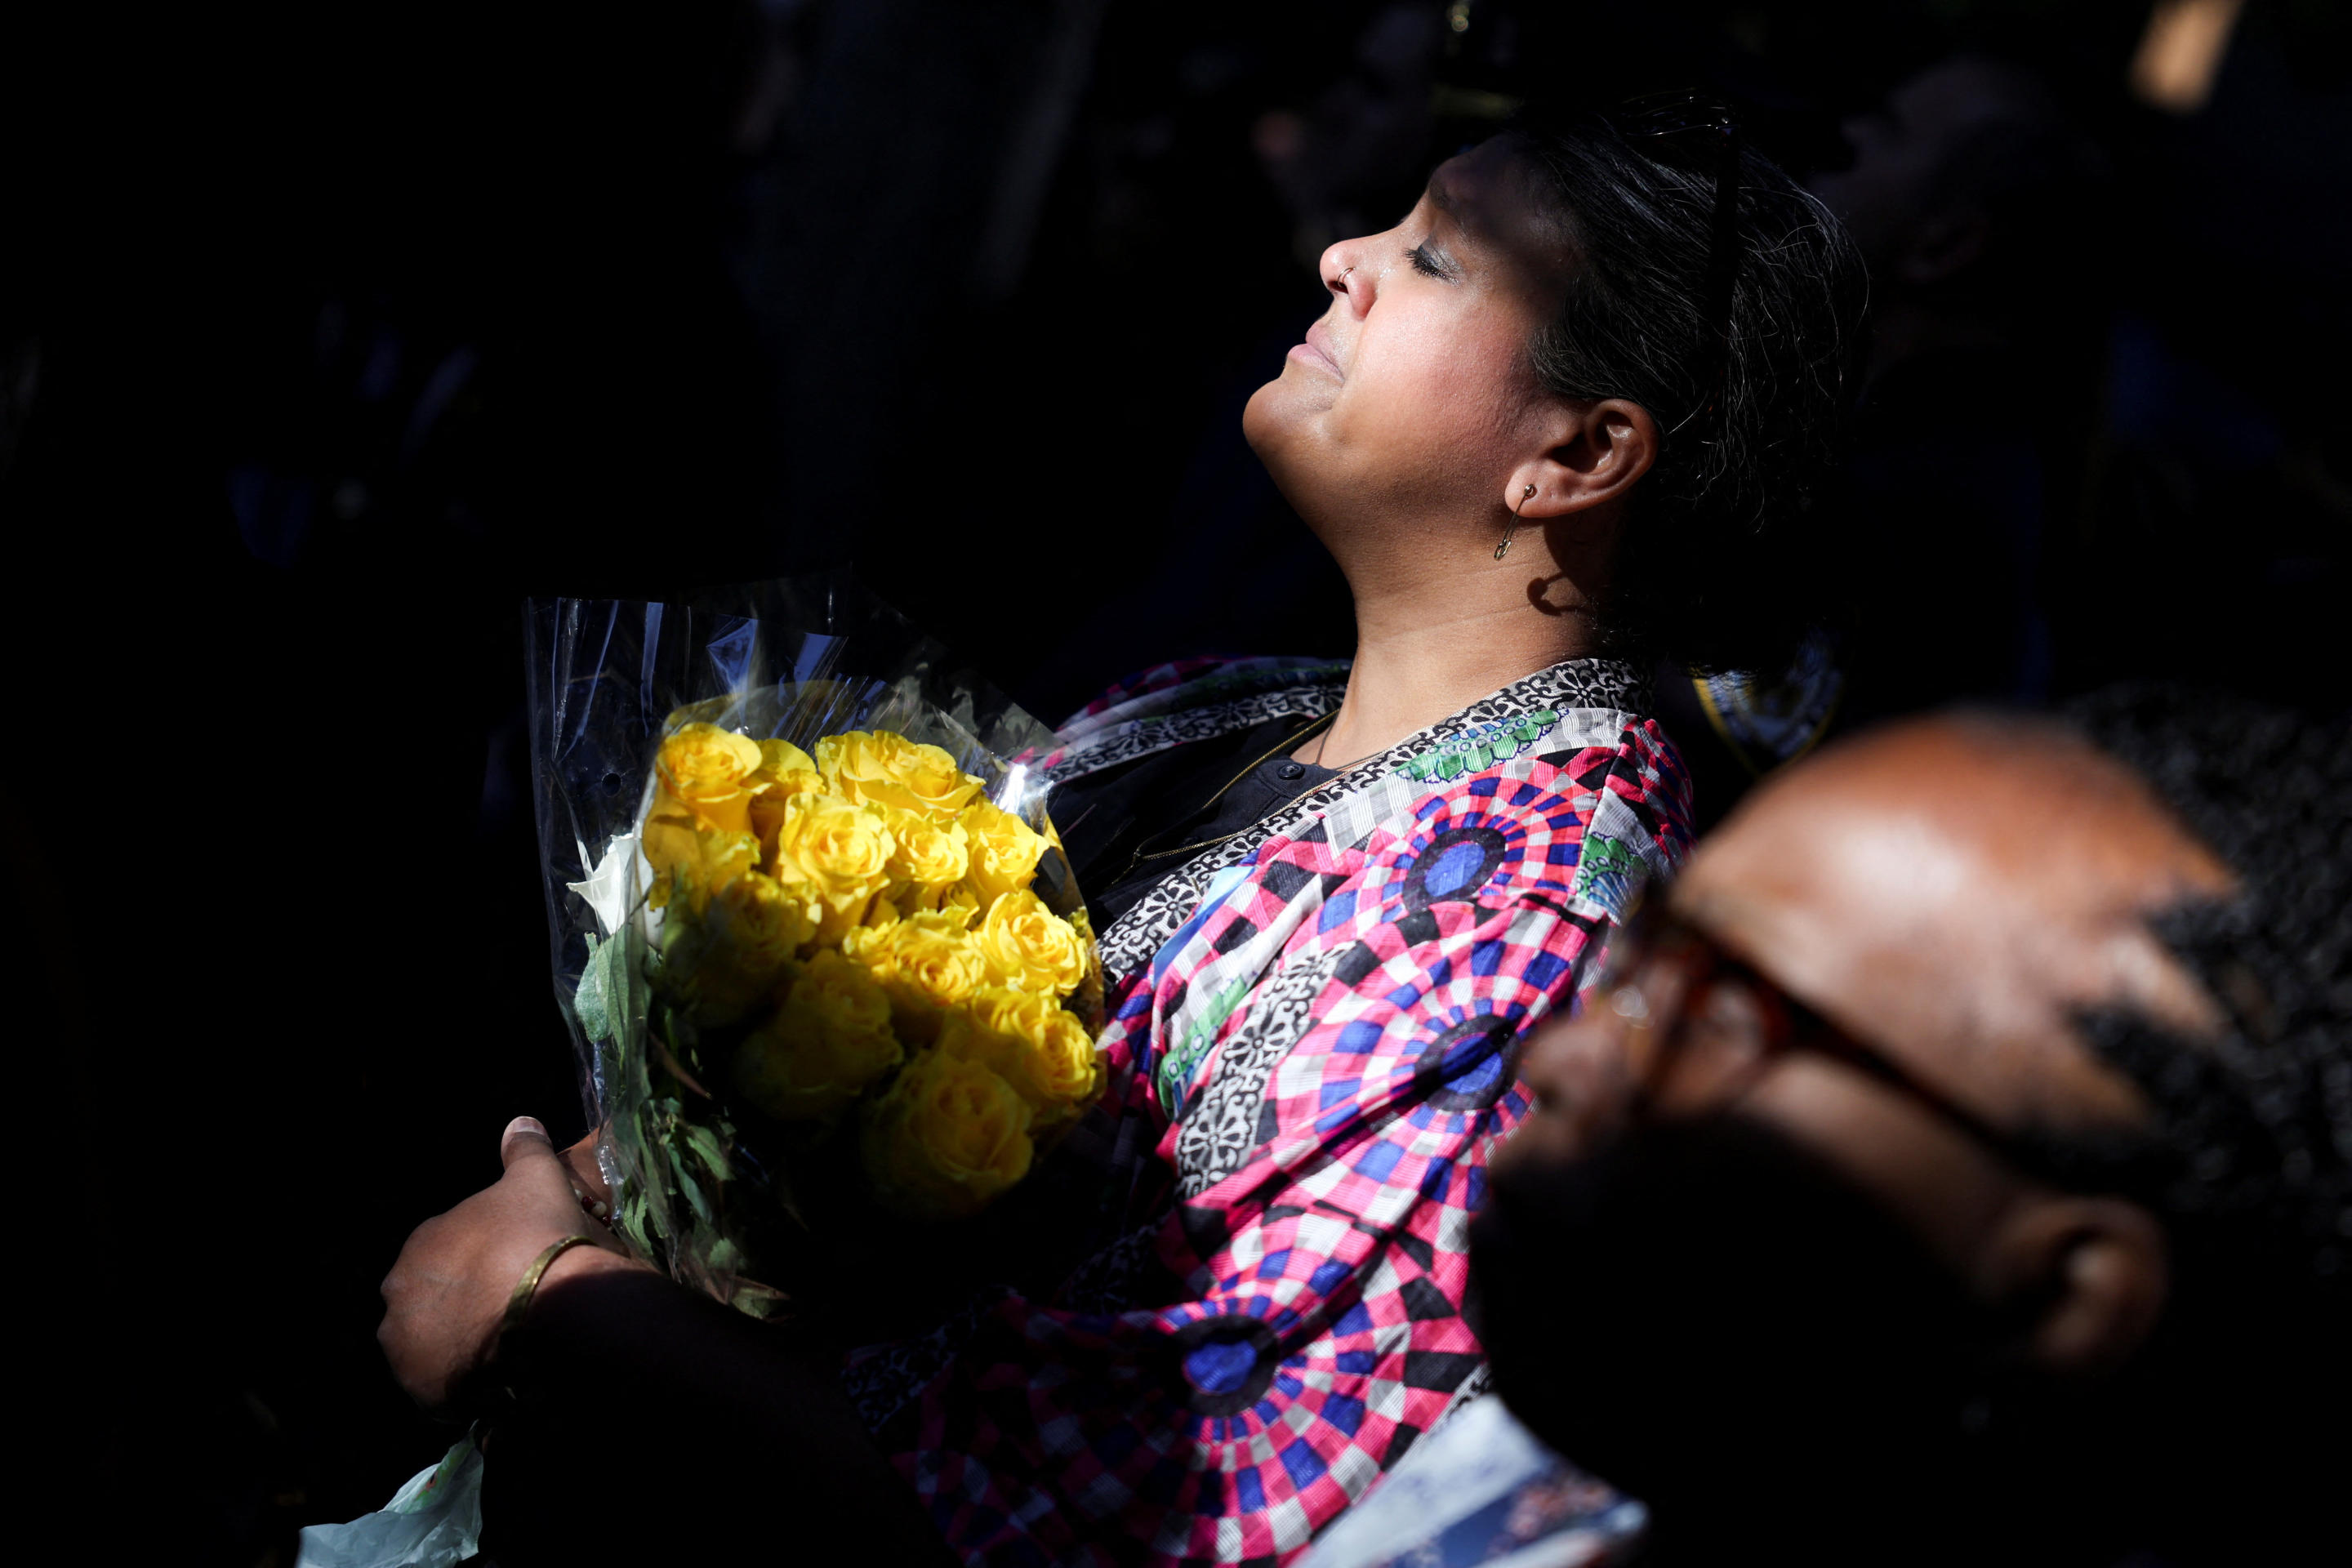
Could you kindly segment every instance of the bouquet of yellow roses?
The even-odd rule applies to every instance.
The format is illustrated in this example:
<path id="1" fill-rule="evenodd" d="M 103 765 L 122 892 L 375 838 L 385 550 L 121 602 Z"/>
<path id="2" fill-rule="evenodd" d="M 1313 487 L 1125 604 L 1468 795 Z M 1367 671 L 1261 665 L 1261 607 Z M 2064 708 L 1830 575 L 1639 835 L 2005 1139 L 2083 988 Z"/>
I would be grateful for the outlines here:
<path id="1" fill-rule="evenodd" d="M 1101 991 L 1090 930 L 1024 756 L 1045 734 L 875 604 L 836 582 L 742 589 L 734 610 L 562 600 L 534 606 L 534 754 L 560 990 L 575 1029 L 619 1231 L 680 1278 L 756 1313 L 773 1310 L 778 1292 L 755 1278 L 799 1228 L 887 1220 L 924 1224 L 971 1217 L 1024 1178 L 1038 1150 L 1076 1120 L 1101 1087 L 1093 1042 Z"/>

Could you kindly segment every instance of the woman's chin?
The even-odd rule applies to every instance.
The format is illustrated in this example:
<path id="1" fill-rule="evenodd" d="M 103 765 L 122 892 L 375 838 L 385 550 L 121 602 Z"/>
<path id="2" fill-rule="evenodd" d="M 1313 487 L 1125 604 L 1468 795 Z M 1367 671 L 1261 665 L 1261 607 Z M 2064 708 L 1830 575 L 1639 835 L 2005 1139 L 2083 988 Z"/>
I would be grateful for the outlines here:
<path id="1" fill-rule="evenodd" d="M 1328 548 L 1340 554 L 1343 540 L 1364 524 L 1366 488 L 1350 461 L 1351 451 L 1334 443 L 1323 418 L 1330 400 L 1311 395 L 1317 389 L 1307 374 L 1292 365 L 1284 375 L 1260 387 L 1244 408 L 1244 435 L 1282 496 L 1308 529 Z"/>
<path id="2" fill-rule="evenodd" d="M 1292 425 L 1291 411 L 1284 406 L 1289 400 L 1289 389 L 1284 384 L 1286 376 L 1280 375 L 1259 387 L 1249 399 L 1243 413 L 1242 426 L 1245 440 L 1270 468 L 1288 427 Z"/>

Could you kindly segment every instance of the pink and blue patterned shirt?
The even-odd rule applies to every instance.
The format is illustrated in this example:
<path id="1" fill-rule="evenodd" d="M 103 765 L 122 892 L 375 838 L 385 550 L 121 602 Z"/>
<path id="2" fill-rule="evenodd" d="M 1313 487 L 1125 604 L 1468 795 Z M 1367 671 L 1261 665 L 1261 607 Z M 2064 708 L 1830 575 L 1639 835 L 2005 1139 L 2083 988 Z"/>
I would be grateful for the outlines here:
<path id="1" fill-rule="evenodd" d="M 1251 829 L 1206 847 L 1129 909 L 1100 936 L 1112 1017 L 1100 1041 L 1111 1080 L 1104 1104 L 1055 1158 L 1082 1162 L 1108 1219 L 1105 1246 L 1051 1294 L 1000 1293 L 920 1348 L 895 1347 L 852 1358 L 848 1384 L 952 1549 L 971 1564 L 1279 1563 L 1297 1554 L 1440 1419 L 1485 1387 L 1483 1355 L 1464 1318 L 1468 1219 L 1482 1200 L 1486 1159 L 1528 1109 L 1515 1069 L 1526 1033 L 1582 994 L 1607 934 L 1647 878 L 1670 872 L 1689 848 L 1689 784 L 1631 665 L 1587 658 L 1543 669 L 1311 789 Z M 1062 780 L 1275 719 L 1328 713 L 1344 691 L 1344 667 L 1260 658 L 1164 666 L 1115 689 L 1066 725 L 1043 765 Z"/>

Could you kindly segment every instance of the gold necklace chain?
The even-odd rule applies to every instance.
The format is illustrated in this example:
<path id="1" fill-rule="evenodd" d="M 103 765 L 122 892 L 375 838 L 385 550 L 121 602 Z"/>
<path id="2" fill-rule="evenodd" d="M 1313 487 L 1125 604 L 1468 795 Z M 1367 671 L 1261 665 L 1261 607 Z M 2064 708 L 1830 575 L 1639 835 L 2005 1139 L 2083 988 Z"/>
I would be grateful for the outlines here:
<path id="1" fill-rule="evenodd" d="M 1311 765 L 1320 767 L 1324 765 L 1324 759 L 1331 729 L 1335 726 L 1338 710 L 1334 710 L 1333 713 L 1327 717 L 1332 721 L 1326 723 L 1317 736 L 1317 754 Z"/>
<path id="2" fill-rule="evenodd" d="M 1232 788 L 1265 762 L 1282 752 L 1294 751 L 1311 733 L 1319 733 L 1317 763 L 1308 765 L 1319 766 L 1324 742 L 1339 710 L 1334 710 L 1311 721 L 1309 725 L 1284 738 L 1257 756 L 1196 809 L 1194 816 L 1209 811 Z M 1202 850 L 1225 841 L 1258 825 L 1255 822 L 1243 828 L 1205 840 L 1159 851 L 1137 851 L 1118 880 L 1124 883 L 1146 861 Z"/>

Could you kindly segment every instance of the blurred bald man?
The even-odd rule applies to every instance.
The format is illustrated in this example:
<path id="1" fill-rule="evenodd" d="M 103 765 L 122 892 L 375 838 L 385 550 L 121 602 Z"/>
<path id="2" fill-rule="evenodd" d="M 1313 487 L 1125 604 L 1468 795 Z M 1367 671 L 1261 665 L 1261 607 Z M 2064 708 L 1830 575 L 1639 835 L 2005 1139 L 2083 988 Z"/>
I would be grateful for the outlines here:
<path id="1" fill-rule="evenodd" d="M 1504 1400 L 1545 1441 L 1651 1504 L 1649 1562 L 2187 1563 L 2344 1560 L 2346 1530 L 2315 1528 L 2352 1476 L 2347 1364 L 2352 1331 L 2352 744 L 2346 728 L 2150 688 L 2095 699 L 2069 722 L 1951 716 L 1878 731 L 1778 774 L 1698 849 L 1681 879 L 1623 939 L 1591 1007 L 1532 1044 L 1524 1070 L 1541 1102 L 1496 1164 L 1473 1243 L 1482 1331 Z"/>

